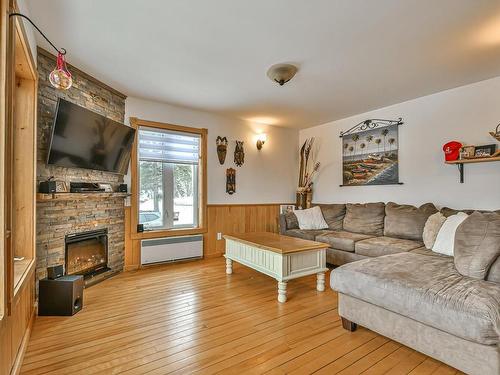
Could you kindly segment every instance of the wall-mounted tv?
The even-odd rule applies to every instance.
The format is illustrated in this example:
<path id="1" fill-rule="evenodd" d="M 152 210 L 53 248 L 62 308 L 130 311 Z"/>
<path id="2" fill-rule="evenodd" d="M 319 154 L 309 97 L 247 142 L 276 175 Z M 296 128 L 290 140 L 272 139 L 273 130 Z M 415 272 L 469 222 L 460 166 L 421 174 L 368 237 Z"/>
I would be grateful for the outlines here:
<path id="1" fill-rule="evenodd" d="M 106 171 L 121 174 L 127 173 L 131 150 L 135 134 L 135 129 L 115 121 L 63 99 L 59 99 L 54 122 L 52 136 L 48 154 L 47 163 L 65 167 L 72 167 Z"/>

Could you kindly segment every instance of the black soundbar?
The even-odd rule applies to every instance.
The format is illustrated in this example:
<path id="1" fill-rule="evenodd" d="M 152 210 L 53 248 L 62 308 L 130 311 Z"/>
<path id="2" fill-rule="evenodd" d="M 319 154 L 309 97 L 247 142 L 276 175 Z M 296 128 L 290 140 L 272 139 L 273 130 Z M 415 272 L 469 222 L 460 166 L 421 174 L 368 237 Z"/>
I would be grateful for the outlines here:
<path id="1" fill-rule="evenodd" d="M 70 192 L 75 193 L 96 192 L 104 192 L 105 190 L 106 189 L 100 187 L 98 183 L 78 182 L 70 182 Z"/>

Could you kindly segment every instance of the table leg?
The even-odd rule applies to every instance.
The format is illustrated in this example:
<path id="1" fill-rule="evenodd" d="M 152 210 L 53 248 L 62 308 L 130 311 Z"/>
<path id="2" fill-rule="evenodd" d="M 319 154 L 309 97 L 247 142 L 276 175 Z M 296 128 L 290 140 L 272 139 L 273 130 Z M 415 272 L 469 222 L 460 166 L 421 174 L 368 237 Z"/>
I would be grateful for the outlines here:
<path id="1" fill-rule="evenodd" d="M 321 292 L 323 292 L 325 289 L 325 273 L 323 272 L 319 272 L 321 273 L 317 273 L 317 290 Z"/>
<path id="2" fill-rule="evenodd" d="M 287 286 L 287 282 L 278 282 L 278 301 L 281 303 L 283 303 L 287 301 L 286 290 Z"/>
<path id="3" fill-rule="evenodd" d="M 232 274 L 233 270 L 232 269 L 232 260 L 228 258 L 226 258 L 226 274 Z"/>

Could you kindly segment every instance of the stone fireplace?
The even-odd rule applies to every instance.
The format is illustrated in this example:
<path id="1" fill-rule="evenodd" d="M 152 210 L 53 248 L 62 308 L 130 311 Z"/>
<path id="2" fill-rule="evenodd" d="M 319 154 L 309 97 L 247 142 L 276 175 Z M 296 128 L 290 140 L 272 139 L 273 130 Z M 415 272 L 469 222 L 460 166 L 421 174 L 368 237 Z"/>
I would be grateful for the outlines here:
<path id="1" fill-rule="evenodd" d="M 37 197 L 36 248 L 37 261 L 36 270 L 37 280 L 46 277 L 46 267 L 59 264 L 66 265 L 66 272 L 74 273 L 78 267 L 87 268 L 78 272 L 95 273 L 94 282 L 123 270 L 125 238 L 125 194 L 116 193 L 112 194 L 101 193 L 75 194 L 55 194 L 53 198 L 47 200 Z M 53 176 L 54 180 L 65 182 L 69 188 L 70 182 L 85 182 L 108 183 L 116 191 L 119 184 L 123 182 L 123 176 L 106 172 L 74 168 L 65 168 L 46 164 L 47 155 L 58 98 L 62 98 L 119 122 L 124 122 L 125 104 L 126 96 L 92 77 L 73 66 L 69 66 L 73 80 L 73 86 L 66 91 L 57 90 L 50 85 L 48 77 L 55 64 L 55 56 L 44 50 L 39 48 L 37 58 L 37 67 L 39 75 L 37 141 L 37 182 L 44 181 Z M 78 242 L 71 242 L 80 235 L 96 231 L 101 234 L 106 232 L 106 242 L 105 267 L 100 263 L 88 268 L 92 262 L 100 262 L 102 254 L 98 252 L 89 256 L 82 254 L 78 262 L 74 264 L 67 256 L 67 252 L 73 253 L 73 246 Z M 100 240 L 83 240 L 75 252 L 85 252 L 83 248 L 87 245 L 96 245 L 105 238 L 101 236 Z"/>

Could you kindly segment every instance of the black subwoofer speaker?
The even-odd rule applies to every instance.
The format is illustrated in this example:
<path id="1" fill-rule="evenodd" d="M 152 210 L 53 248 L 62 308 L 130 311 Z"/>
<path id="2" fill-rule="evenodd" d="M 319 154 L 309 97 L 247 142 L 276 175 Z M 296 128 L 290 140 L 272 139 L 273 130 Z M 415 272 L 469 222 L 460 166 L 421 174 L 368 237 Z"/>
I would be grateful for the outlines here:
<path id="1" fill-rule="evenodd" d="M 47 279 L 43 279 L 39 281 L 39 298 L 38 315 L 43 316 L 72 316 L 82 309 L 83 305 L 83 300 L 84 280 L 82 275 L 66 275 L 53 280 Z"/>

